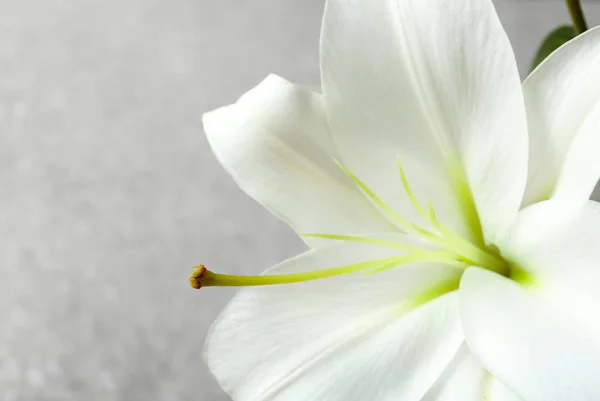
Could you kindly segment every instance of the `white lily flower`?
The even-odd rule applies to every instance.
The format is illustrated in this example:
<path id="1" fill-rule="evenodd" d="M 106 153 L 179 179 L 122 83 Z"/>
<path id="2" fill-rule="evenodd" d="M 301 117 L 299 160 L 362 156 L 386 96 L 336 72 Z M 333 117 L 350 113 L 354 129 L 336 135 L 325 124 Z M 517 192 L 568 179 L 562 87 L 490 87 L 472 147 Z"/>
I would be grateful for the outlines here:
<path id="1" fill-rule="evenodd" d="M 600 45 L 600 30 L 589 31 L 559 49 L 521 85 L 513 52 L 490 0 L 327 0 L 321 42 L 322 95 L 272 75 L 234 104 L 204 115 L 204 127 L 215 154 L 243 190 L 300 233 L 312 249 L 255 277 L 225 276 L 196 267 L 190 282 L 196 287 L 216 285 L 251 286 L 241 290 L 214 325 L 207 339 L 206 361 L 222 387 L 235 401 L 393 401 L 598 401 L 600 395 L 600 205 L 587 201 L 600 175 Z"/>

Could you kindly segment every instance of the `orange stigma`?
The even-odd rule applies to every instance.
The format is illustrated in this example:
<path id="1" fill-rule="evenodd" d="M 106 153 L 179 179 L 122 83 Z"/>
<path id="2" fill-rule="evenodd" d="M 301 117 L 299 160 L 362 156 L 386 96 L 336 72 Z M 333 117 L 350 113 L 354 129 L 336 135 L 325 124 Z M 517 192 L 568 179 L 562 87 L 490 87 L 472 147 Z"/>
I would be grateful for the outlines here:
<path id="1" fill-rule="evenodd" d="M 190 285 L 195 289 L 200 289 L 202 286 L 201 278 L 203 275 L 207 270 L 205 266 L 203 265 L 198 265 L 192 269 L 191 275 L 189 279 Z"/>

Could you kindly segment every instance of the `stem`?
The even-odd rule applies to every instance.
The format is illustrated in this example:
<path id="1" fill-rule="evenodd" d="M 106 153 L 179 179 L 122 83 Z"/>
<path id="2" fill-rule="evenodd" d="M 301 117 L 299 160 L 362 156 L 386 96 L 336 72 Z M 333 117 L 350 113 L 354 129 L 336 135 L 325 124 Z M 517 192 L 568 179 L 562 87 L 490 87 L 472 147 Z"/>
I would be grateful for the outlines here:
<path id="1" fill-rule="evenodd" d="M 578 35 L 586 31 L 588 27 L 583 11 L 580 0 L 566 0 L 567 6 L 569 10 L 573 23 L 575 30 Z"/>

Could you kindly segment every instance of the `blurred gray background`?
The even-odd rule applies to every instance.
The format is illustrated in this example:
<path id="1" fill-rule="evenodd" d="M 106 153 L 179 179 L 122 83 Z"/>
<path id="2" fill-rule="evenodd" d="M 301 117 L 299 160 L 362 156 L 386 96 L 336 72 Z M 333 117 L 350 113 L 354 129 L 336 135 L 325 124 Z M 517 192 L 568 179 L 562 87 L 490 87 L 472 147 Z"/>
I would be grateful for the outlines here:
<path id="1" fill-rule="evenodd" d="M 257 273 L 304 248 L 288 229 L 242 193 L 212 157 L 201 127 L 201 113 L 231 102 L 272 71 L 298 83 L 318 83 L 318 39 L 323 0 L 0 0 L 0 274 L 0 401 L 132 401 L 227 400 L 204 366 L 202 355 L 205 332 L 234 291 L 213 289 L 195 292 L 186 283 L 190 267 L 201 262 L 224 271 Z M 497 0 L 497 8 L 514 45 L 523 74 L 528 68 L 538 43 L 550 29 L 569 20 L 567 12 L 560 0 L 517 1 Z M 590 23 L 600 23 L 600 3 L 586 3 Z"/>

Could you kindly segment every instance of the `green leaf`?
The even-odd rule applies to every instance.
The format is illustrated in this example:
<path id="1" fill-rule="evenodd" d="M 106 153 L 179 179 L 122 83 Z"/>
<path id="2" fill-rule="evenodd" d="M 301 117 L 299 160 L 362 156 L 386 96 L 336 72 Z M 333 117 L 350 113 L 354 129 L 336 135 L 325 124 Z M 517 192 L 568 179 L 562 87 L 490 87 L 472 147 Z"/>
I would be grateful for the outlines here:
<path id="1" fill-rule="evenodd" d="M 544 59 L 561 46 L 577 36 L 577 34 L 573 26 L 565 25 L 557 28 L 549 34 L 547 35 L 539 49 L 532 65 L 531 70 L 535 69 Z"/>

